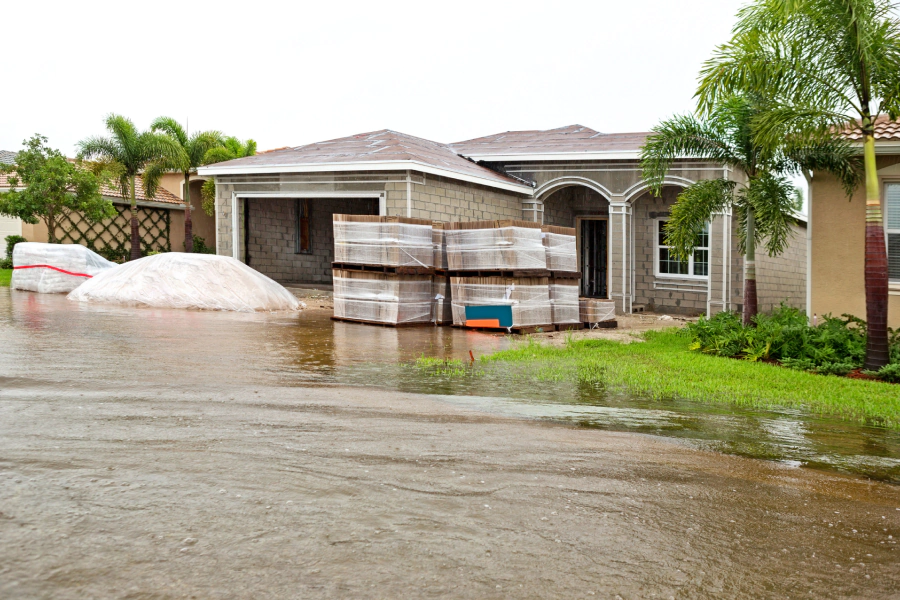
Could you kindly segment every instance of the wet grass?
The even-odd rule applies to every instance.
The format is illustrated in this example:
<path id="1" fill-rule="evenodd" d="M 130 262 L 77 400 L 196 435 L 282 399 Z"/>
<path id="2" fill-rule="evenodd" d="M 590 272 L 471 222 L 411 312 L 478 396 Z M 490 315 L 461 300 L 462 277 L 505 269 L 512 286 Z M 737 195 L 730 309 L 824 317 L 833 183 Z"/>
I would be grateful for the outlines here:
<path id="1" fill-rule="evenodd" d="M 530 340 L 515 348 L 481 358 L 488 363 L 513 363 L 526 367 L 530 377 L 537 383 L 544 381 L 571 381 L 625 392 L 653 400 L 680 399 L 709 403 L 728 403 L 745 407 L 769 409 L 800 409 L 816 414 L 837 416 L 843 419 L 900 429 L 900 387 L 886 383 L 812 374 L 771 364 L 718 357 L 690 351 L 690 338 L 673 330 L 646 332 L 643 342 L 628 344 L 604 340 L 568 341 L 564 348 L 546 346 Z"/>
<path id="2" fill-rule="evenodd" d="M 455 377 L 469 375 L 473 372 L 472 365 L 456 359 L 429 357 L 423 355 L 416 360 L 415 367 L 424 374 L 432 376 L 446 376 Z"/>
<path id="3" fill-rule="evenodd" d="M 9 287 L 11 282 L 12 270 L 10 269 L 0 269 L 0 287 Z"/>

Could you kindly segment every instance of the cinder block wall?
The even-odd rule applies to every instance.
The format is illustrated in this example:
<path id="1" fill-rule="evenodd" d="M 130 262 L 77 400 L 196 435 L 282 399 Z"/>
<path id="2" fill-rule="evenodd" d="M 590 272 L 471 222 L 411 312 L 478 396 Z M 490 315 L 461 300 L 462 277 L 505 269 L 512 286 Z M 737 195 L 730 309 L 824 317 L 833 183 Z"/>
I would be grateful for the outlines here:
<path id="1" fill-rule="evenodd" d="M 378 201 L 371 199 L 309 199 L 311 253 L 296 253 L 296 199 L 249 199 L 249 266 L 278 281 L 331 284 L 332 278 L 331 264 L 334 256 L 333 214 L 378 214 Z"/>
<path id="2" fill-rule="evenodd" d="M 525 196 L 497 189 L 429 175 L 414 174 L 411 189 L 411 217 L 443 221 L 468 221 L 506 219 L 523 219 L 523 200 Z M 387 183 L 386 187 L 387 193 L 387 214 L 394 216 L 407 216 L 407 187 L 405 183 Z"/>
<path id="3" fill-rule="evenodd" d="M 672 187 L 665 187 L 661 198 L 655 197 L 648 193 L 642 195 L 633 203 L 634 226 L 635 278 L 635 304 L 645 304 L 650 310 L 669 313 L 694 315 L 705 312 L 707 307 L 708 289 L 708 281 L 700 279 L 656 277 L 656 236 L 657 218 L 664 218 L 668 216 L 680 189 Z M 711 248 L 712 255 L 721 251 L 716 248 Z"/>
<path id="4" fill-rule="evenodd" d="M 789 246 L 782 254 L 776 257 L 770 257 L 763 248 L 757 249 L 757 282 L 758 308 L 760 312 L 770 312 L 779 307 L 782 302 L 795 308 L 805 310 L 806 296 L 807 246 L 805 225 L 794 226 Z"/>
<path id="5" fill-rule="evenodd" d="M 571 227 L 576 227 L 576 217 L 592 216 L 594 217 L 605 216 L 609 215 L 609 202 L 602 196 L 589 188 L 581 186 L 570 186 L 559 190 L 544 199 L 543 224 Z"/>

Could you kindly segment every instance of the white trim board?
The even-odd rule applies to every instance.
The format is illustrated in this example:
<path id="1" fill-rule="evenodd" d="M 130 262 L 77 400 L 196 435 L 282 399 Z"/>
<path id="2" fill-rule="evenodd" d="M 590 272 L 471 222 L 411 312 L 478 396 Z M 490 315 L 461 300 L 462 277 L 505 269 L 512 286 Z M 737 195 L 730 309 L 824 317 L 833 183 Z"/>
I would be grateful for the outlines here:
<path id="1" fill-rule="evenodd" d="M 448 169 L 442 169 L 416 161 L 366 161 L 361 162 L 306 164 L 294 164 L 250 166 L 218 167 L 214 166 L 202 167 L 197 171 L 203 176 L 270 174 L 281 173 L 301 173 L 331 171 L 336 172 L 359 171 L 405 171 L 412 170 L 429 174 L 524 194 L 531 196 L 533 192 L 531 186 L 509 182 L 504 182 L 467 174 Z"/>

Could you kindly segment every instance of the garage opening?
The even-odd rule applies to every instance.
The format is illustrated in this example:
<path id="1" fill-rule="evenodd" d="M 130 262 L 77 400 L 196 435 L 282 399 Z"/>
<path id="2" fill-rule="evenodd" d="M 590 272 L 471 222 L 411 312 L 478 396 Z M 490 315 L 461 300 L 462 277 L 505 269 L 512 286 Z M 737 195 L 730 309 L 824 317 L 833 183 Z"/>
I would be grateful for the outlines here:
<path id="1" fill-rule="evenodd" d="M 379 215 L 379 200 L 374 198 L 245 198 L 243 202 L 244 218 L 244 255 L 246 263 L 262 273 L 281 283 L 318 284 L 330 285 L 332 280 L 331 265 L 334 255 L 333 214 Z"/>

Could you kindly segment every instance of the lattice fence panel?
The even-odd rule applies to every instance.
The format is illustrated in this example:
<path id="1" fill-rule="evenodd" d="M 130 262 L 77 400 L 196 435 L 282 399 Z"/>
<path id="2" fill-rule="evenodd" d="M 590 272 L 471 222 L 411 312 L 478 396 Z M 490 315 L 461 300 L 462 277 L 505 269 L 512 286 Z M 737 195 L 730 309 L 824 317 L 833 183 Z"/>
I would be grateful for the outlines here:
<path id="1" fill-rule="evenodd" d="M 83 245 L 109 258 L 125 258 L 130 254 L 131 218 L 130 206 L 115 204 L 117 215 L 111 219 L 91 224 L 79 213 L 67 213 L 62 217 L 56 237 L 63 243 L 69 242 Z M 151 251 L 171 251 L 170 242 L 170 211 L 159 208 L 138 207 L 137 214 L 143 255 Z"/>

